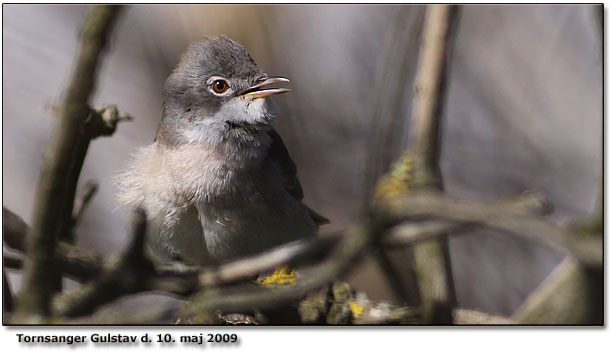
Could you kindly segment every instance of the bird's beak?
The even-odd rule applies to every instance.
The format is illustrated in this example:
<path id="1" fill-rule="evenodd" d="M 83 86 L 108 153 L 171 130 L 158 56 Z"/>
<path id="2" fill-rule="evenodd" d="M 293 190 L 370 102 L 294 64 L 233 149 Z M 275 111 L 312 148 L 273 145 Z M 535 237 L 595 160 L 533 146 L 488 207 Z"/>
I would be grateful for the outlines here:
<path id="1" fill-rule="evenodd" d="M 288 78 L 278 77 L 270 77 L 265 79 L 243 91 L 237 95 L 252 98 L 263 98 L 274 95 L 285 93 L 291 91 L 291 89 L 285 88 L 277 88 L 261 89 L 274 83 L 285 82 L 289 82 Z"/>

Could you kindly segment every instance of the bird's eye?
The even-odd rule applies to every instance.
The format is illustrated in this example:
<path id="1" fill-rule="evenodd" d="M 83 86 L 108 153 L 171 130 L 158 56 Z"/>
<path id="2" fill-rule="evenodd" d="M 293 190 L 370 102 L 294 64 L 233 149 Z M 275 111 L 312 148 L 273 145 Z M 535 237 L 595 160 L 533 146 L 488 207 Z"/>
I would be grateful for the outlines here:
<path id="1" fill-rule="evenodd" d="M 211 85 L 214 92 L 218 94 L 221 94 L 225 92 L 229 89 L 229 85 L 226 81 L 221 79 L 216 79 L 218 80 L 213 81 Z"/>

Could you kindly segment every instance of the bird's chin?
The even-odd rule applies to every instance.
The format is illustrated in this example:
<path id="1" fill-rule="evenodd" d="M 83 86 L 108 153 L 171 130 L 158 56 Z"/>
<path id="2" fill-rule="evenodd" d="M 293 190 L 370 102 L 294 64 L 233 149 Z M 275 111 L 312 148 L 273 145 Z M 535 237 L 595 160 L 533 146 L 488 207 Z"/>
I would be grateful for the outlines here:
<path id="1" fill-rule="evenodd" d="M 185 143 L 202 143 L 208 145 L 214 146 L 227 141 L 233 141 L 237 140 L 240 144 L 247 144 L 251 142 L 257 144 L 261 137 L 266 135 L 272 128 L 275 120 L 277 108 L 268 98 L 250 99 L 237 98 L 224 103 L 219 111 L 212 116 L 200 120 L 183 131 L 183 135 Z"/>
<path id="2" fill-rule="evenodd" d="M 215 115 L 220 120 L 224 120 L 229 128 L 250 129 L 263 129 L 274 122 L 277 112 L 277 107 L 271 99 L 267 98 L 257 98 L 253 99 L 245 97 L 237 97 L 225 103 Z"/>

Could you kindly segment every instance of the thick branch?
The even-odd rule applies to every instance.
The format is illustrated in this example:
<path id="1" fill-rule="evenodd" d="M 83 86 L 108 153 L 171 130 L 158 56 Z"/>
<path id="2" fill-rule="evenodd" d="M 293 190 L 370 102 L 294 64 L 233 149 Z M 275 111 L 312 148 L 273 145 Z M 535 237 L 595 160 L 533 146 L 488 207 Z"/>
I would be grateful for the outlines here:
<path id="1" fill-rule="evenodd" d="M 59 123 L 55 128 L 44 158 L 35 199 L 32 226 L 26 240 L 27 256 L 25 260 L 23 289 L 18 296 L 17 309 L 24 314 L 33 314 L 45 317 L 50 313 L 50 300 L 54 283 L 54 258 L 56 241 L 55 236 L 65 218 L 65 213 L 73 210 L 65 210 L 65 197 L 69 192 L 70 185 L 67 184 L 66 171 L 80 171 L 80 167 L 74 168 L 75 147 L 80 146 L 79 139 L 83 123 L 89 114 L 88 99 L 94 87 L 98 63 L 113 25 L 119 12 L 119 6 L 94 6 L 88 13 L 80 34 L 74 70 L 62 101 Z"/>
<path id="2" fill-rule="evenodd" d="M 456 10 L 455 6 L 447 5 L 429 5 L 427 8 L 422 38 L 422 45 L 415 85 L 416 91 L 412 113 L 413 125 L 409 148 L 416 156 L 415 165 L 415 177 L 421 186 L 428 186 L 441 187 L 441 178 L 439 170 L 441 112 L 445 93 L 447 64 L 446 63 L 449 51 L 449 41 Z"/>
<path id="3" fill-rule="evenodd" d="M 446 82 L 447 58 L 450 50 L 449 41 L 456 10 L 454 5 L 428 5 L 426 14 L 422 38 L 422 47 L 416 79 L 416 92 L 412 114 L 413 130 L 408 150 L 414 157 L 413 188 L 442 190 L 442 180 L 439 165 L 441 118 Z M 453 280 L 447 240 L 427 240 L 414 246 L 414 268 L 418 280 L 425 321 L 446 324 L 452 323 L 452 311 L 456 303 L 456 297 Z"/>

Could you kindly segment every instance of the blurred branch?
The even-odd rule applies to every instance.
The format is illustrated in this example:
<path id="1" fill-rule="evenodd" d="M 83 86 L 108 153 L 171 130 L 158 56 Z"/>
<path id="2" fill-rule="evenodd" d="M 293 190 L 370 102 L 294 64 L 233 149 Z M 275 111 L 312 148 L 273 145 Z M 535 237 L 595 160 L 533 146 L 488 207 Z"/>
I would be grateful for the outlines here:
<path id="1" fill-rule="evenodd" d="M 473 228 L 472 225 L 464 223 L 458 223 L 450 221 L 427 221 L 416 223 L 408 223 L 400 224 L 391 228 L 390 229 L 385 237 L 383 242 L 385 246 L 411 246 L 418 242 L 448 235 L 467 231 Z"/>
<path id="2" fill-rule="evenodd" d="M 26 238 L 26 255 L 24 267 L 23 287 L 17 298 L 17 314 L 36 315 L 25 321 L 38 321 L 49 315 L 51 295 L 59 277 L 55 269 L 54 256 L 56 244 L 56 233 L 60 231 L 67 218 L 72 216 L 72 209 L 66 209 L 67 197 L 75 187 L 82 163 L 79 157 L 84 158 L 87 144 L 83 142 L 83 124 L 91 116 L 88 101 L 90 95 L 93 90 L 99 61 L 114 23 L 119 13 L 120 6 L 92 6 L 89 11 L 79 34 L 75 64 L 71 78 L 64 93 L 59 116 L 59 123 L 52 134 L 43 162 L 34 204 L 32 227 Z"/>
<path id="3" fill-rule="evenodd" d="M 383 241 L 386 246 L 400 246 L 412 245 L 420 241 L 424 240 L 467 231 L 472 229 L 479 224 L 476 221 L 470 222 L 466 220 L 437 219 L 433 220 L 423 220 L 419 222 L 413 221 L 399 224 L 390 228 Z M 541 192 L 528 191 L 510 197 L 501 199 L 491 204 L 479 204 L 478 207 L 489 209 L 491 207 L 500 213 L 517 216 L 524 215 L 543 215 L 551 212 L 551 207 L 548 201 Z M 454 200 L 458 203 L 464 201 Z M 469 205 L 473 202 L 467 202 Z"/>
<path id="4" fill-rule="evenodd" d="M 143 210 L 135 213 L 133 229 L 133 239 L 127 251 L 114 264 L 103 270 L 97 278 L 74 292 L 70 292 L 57 297 L 54 308 L 61 316 L 72 317 L 85 315 L 91 313 L 97 308 L 122 296 L 138 292 L 148 288 L 146 283 L 149 278 L 148 274 L 153 272 L 153 264 L 144 256 L 144 240 L 146 228 L 146 217 Z"/>
<path id="5" fill-rule="evenodd" d="M 7 312 L 11 312 L 13 308 L 13 296 L 8 279 L 8 277 L 4 269 L 4 267 L 2 271 L 3 285 L 3 290 L 2 294 L 3 298 L 3 313 Z"/>
<path id="6" fill-rule="evenodd" d="M 253 286 L 248 288 L 238 287 L 207 287 L 194 294 L 190 300 L 190 305 L 184 307 L 181 311 L 180 316 L 189 316 L 204 312 L 219 310 L 234 311 L 272 308 L 304 297 L 307 293 L 322 287 L 335 279 L 342 274 L 346 273 L 372 239 L 372 235 L 377 232 L 370 226 L 361 224 L 346 231 L 345 235 L 337 246 L 327 257 L 312 268 L 312 273 L 317 273 L 314 277 L 305 279 L 296 285 L 276 288 L 264 288 L 260 286 Z"/>
<path id="7" fill-rule="evenodd" d="M 409 187 L 418 190 L 442 190 L 442 181 L 439 165 L 441 114 L 445 91 L 446 82 L 447 60 L 449 56 L 451 32 L 455 27 L 456 5 L 428 5 L 426 11 L 422 37 L 422 44 L 415 84 L 416 91 L 412 108 L 412 131 L 408 149 L 403 158 L 410 166 L 404 165 L 411 173 Z M 447 324 L 453 323 L 452 312 L 456 299 L 448 247 L 446 239 L 422 241 L 413 247 L 414 261 L 414 270 L 417 277 L 421 304 L 424 310 L 424 322 Z"/>
<path id="8" fill-rule="evenodd" d="M 88 181 L 83 188 L 77 197 L 74 204 L 74 208 L 72 217 L 73 227 L 77 225 L 81 218 L 84 211 L 95 194 L 98 189 L 98 184 L 93 181 Z"/>
<path id="9" fill-rule="evenodd" d="M 413 130 L 411 136 L 409 148 L 413 151 L 415 168 L 414 169 L 415 180 L 413 186 L 422 187 L 433 187 L 440 190 L 442 186 L 439 164 L 441 113 L 445 94 L 447 65 L 450 49 L 451 30 L 455 27 L 456 11 L 456 6 L 450 5 L 429 5 L 427 8 L 422 37 L 422 45 L 415 85 L 415 94 L 412 114 Z"/>
<path id="10" fill-rule="evenodd" d="M 14 269 L 22 269 L 23 264 L 23 260 L 19 257 L 14 255 L 3 252 L 3 268 Z"/>
<path id="11" fill-rule="evenodd" d="M 104 263 L 102 256 L 94 252 L 83 249 L 59 240 L 55 248 L 55 258 L 61 272 L 77 281 L 82 282 L 92 279 L 100 273 Z M 3 208 L 3 217 L 4 221 L 3 226 L 4 241 L 10 248 L 24 253 L 24 243 L 25 235 L 29 228 L 21 218 L 6 208 Z M 22 268 L 21 259 L 13 258 L 9 259 L 9 263 L 4 262 L 4 265 L 10 268 Z M 7 259 L 5 254 L 3 257 Z"/>
<path id="12" fill-rule="evenodd" d="M 511 317 L 517 324 L 544 324 L 548 325 L 567 324 L 577 325 L 582 324 L 603 324 L 603 284 L 602 271 L 588 271 L 573 258 L 567 256 L 554 270 L 527 298 Z"/>
<path id="13" fill-rule="evenodd" d="M 280 246 L 255 256 L 237 260 L 218 267 L 208 268 L 177 266 L 160 266 L 150 273 L 142 274 L 143 278 L 147 278 L 146 285 L 139 289 L 146 290 L 160 290 L 182 295 L 189 294 L 203 286 L 229 284 L 240 280 L 247 279 L 255 274 L 269 270 L 283 264 L 297 265 L 318 260 L 328 255 L 340 241 L 342 236 L 338 234 L 331 234 L 317 238 L 298 241 Z M 84 282 L 93 279 L 101 273 L 105 267 L 111 267 L 115 262 L 111 260 L 105 262 L 101 256 L 93 252 L 59 241 L 56 248 L 56 258 L 63 273 L 77 281 Z M 23 220 L 8 209 L 3 208 L 3 231 L 5 235 L 4 240 L 10 248 L 23 252 L 23 240 L 28 227 Z M 11 268 L 21 268 L 21 260 L 17 258 L 4 256 L 10 261 Z"/>
<path id="14" fill-rule="evenodd" d="M 309 240 L 290 243 L 249 258 L 240 259 L 215 268 L 178 267 L 164 266 L 153 268 L 143 254 L 141 237 L 137 234 L 143 234 L 142 224 L 134 228 L 139 229 L 129 250 L 120 260 L 108 260 L 104 262 L 98 255 L 94 255 L 65 242 L 58 242 L 57 257 L 62 268 L 71 277 L 83 280 L 99 277 L 79 290 L 58 297 L 56 301 L 58 311 L 68 316 L 81 316 L 91 313 L 100 306 L 122 296 L 143 291 L 155 290 L 184 295 L 200 290 L 198 296 L 205 297 L 206 304 L 183 312 L 192 314 L 202 310 L 224 309 L 231 310 L 272 307 L 300 298 L 312 290 L 322 287 L 350 268 L 349 262 L 356 260 L 359 253 L 365 250 L 366 238 L 385 239 L 375 235 L 392 225 L 402 221 L 412 215 L 408 212 L 405 216 L 397 217 L 393 214 L 381 217 L 383 224 L 373 228 L 362 226 L 348 231 L 343 235 L 335 234 Z M 321 275 L 290 288 L 262 288 L 251 286 L 246 289 L 232 285 L 239 281 L 247 279 L 258 273 L 274 268 L 282 264 L 309 264 L 322 258 L 324 260 L 314 268 L 313 272 Z M 492 203 L 499 213 L 514 214 L 539 211 L 544 204 L 540 194 L 530 193 Z M 4 228 L 6 244 L 16 249 L 21 248 L 19 238 L 28 228 L 19 217 L 4 209 L 5 221 Z M 417 231 L 431 234 L 431 225 L 444 231 L 453 226 L 446 221 L 410 224 L 412 234 L 418 239 L 424 238 Z M 98 319 L 83 317 L 82 321 L 103 322 Z M 455 223 L 456 227 L 464 223 Z"/>
<path id="15" fill-rule="evenodd" d="M 312 263 L 321 259 L 327 262 L 327 267 L 320 265 L 322 269 L 331 268 L 318 282 L 310 282 L 290 291 L 276 294 L 268 301 L 263 302 L 262 306 L 271 305 L 275 300 L 286 301 L 300 297 L 304 291 L 324 285 L 334 274 L 339 273 L 338 266 L 345 266 L 344 262 L 336 263 L 334 256 L 338 253 L 340 244 L 346 244 L 346 237 L 350 237 L 356 231 L 352 230 L 342 234 L 332 234 L 308 240 L 298 241 L 281 246 L 255 256 L 234 261 L 221 266 L 204 268 L 179 266 L 168 266 L 150 267 L 149 261 L 141 256 L 142 249 L 135 253 L 139 256 L 130 256 L 134 261 L 120 260 L 104 260 L 98 255 L 84 250 L 64 242 L 58 243 L 56 256 L 62 270 L 70 277 L 83 282 L 101 276 L 92 284 L 88 284 L 81 290 L 58 297 L 57 303 L 72 303 L 82 302 L 88 305 L 79 304 L 79 309 L 61 309 L 62 304 L 58 305 L 59 309 L 74 316 L 85 315 L 101 305 L 124 295 L 145 291 L 154 290 L 181 295 L 187 295 L 203 287 L 208 288 L 230 285 L 276 267 L 282 264 L 298 265 Z M 539 211 L 545 203 L 540 194 L 530 193 L 498 201 L 494 204 L 499 213 L 514 214 Z M 19 217 L 4 209 L 5 221 L 4 228 L 6 244 L 17 250 L 22 249 L 19 245 L 27 226 Z M 467 223 L 453 223 L 446 221 L 409 224 L 411 234 L 415 237 L 409 243 L 425 238 L 418 231 L 435 237 L 435 229 L 444 232 L 453 227 L 462 227 Z M 254 288 L 253 292 L 247 291 L 248 298 L 230 296 L 222 300 L 211 302 L 220 305 L 235 305 L 253 300 L 269 294 L 266 290 L 259 292 L 260 288 Z M 408 217 L 396 217 L 392 214 L 381 218 L 386 222 L 384 227 L 401 222 Z M 137 244 L 142 245 L 140 241 L 134 241 L 127 254 L 134 254 Z M 386 243 L 386 238 L 375 236 L 383 242 Z M 225 300 L 236 301 L 229 304 Z"/>
<path id="16" fill-rule="evenodd" d="M 458 325 L 507 325 L 516 324 L 512 319 L 508 318 L 481 312 L 473 310 L 465 309 L 455 309 L 453 314 L 454 318 L 454 323 Z"/>
<path id="17" fill-rule="evenodd" d="M 585 241 L 578 242 L 571 240 L 571 232 L 533 216 L 516 214 L 500 204 L 488 204 L 465 200 L 454 199 L 432 192 L 411 193 L 408 198 L 397 198 L 385 204 L 384 209 L 385 213 L 394 220 L 423 217 L 436 217 L 447 220 L 469 224 L 477 224 L 543 243 L 560 251 L 569 252 L 585 263 L 594 265 L 602 263 L 602 239 L 590 239 L 591 245 L 584 245 Z"/>
<path id="18" fill-rule="evenodd" d="M 604 321 L 604 282 L 603 243 L 604 221 L 603 213 L 604 203 L 604 194 L 602 186 L 599 191 L 595 209 L 591 216 L 572 225 L 567 231 L 567 237 L 565 245 L 574 257 L 567 256 L 541 284 L 532 292 L 515 312 L 512 317 L 517 323 L 526 324 L 575 324 L 602 325 Z"/>

